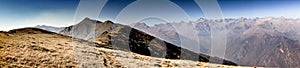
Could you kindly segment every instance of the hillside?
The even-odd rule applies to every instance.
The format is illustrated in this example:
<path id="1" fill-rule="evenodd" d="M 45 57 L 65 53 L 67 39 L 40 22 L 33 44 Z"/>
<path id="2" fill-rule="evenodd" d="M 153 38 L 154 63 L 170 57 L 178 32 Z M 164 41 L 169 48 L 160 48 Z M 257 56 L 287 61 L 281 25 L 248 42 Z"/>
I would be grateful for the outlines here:
<path id="1" fill-rule="evenodd" d="M 299 27 L 300 23 L 300 19 L 293 19 L 281 17 L 281 18 L 268 17 L 264 18 L 234 18 L 225 19 L 225 25 L 227 29 L 227 44 L 225 58 L 230 60 L 234 62 L 239 65 L 252 66 L 280 67 L 298 67 L 299 63 L 300 63 L 298 59 L 300 55 L 300 46 L 299 42 L 300 38 Z M 215 23 L 220 21 L 211 20 L 200 18 L 199 20 L 195 21 L 175 23 L 160 24 L 156 24 L 153 26 L 149 26 L 144 23 L 136 23 L 133 28 L 143 32 L 140 34 L 146 33 L 150 35 L 160 39 L 159 41 L 156 39 L 145 39 L 141 41 L 148 40 L 147 44 L 153 44 L 154 42 L 162 42 L 161 40 L 166 41 L 173 44 L 178 46 L 181 42 L 179 37 L 185 38 L 177 33 L 172 25 L 176 24 L 185 27 L 193 27 L 198 35 L 199 40 L 200 52 L 202 54 L 210 54 L 211 48 L 210 23 Z M 82 35 L 81 38 L 83 39 L 87 39 L 92 42 L 95 42 L 101 44 L 110 45 L 115 43 L 109 43 L 114 40 L 108 39 L 121 31 L 117 30 L 113 30 L 120 26 L 124 26 L 124 25 L 113 23 L 110 21 L 102 22 L 86 18 L 86 19 L 81 22 L 80 28 L 76 27 L 77 33 L 72 33 L 71 35 L 72 26 L 67 27 L 60 33 L 71 36 L 78 37 L 78 35 Z M 94 29 L 84 28 L 87 26 L 94 28 L 100 27 L 103 29 Z M 123 51 L 128 51 L 131 49 L 128 47 L 124 47 L 120 48 L 125 50 Z M 121 45 L 128 45 L 123 43 L 129 43 L 129 41 L 124 41 Z M 140 45 L 145 43 L 136 42 L 132 42 Z M 129 36 L 127 31 L 124 32 L 128 34 L 123 33 L 125 36 Z M 166 54 L 163 56 L 161 55 L 155 57 L 164 57 Z M 113 45 L 114 48 L 118 48 L 117 46 Z M 144 48 L 145 50 L 149 50 L 149 48 Z M 188 50 L 193 51 L 193 49 L 191 48 Z M 192 40 L 189 42 L 197 42 Z M 162 49 L 164 53 L 167 52 Z M 89 26 L 93 24 L 95 26 Z M 123 28 L 117 28 L 122 30 Z M 163 43 L 158 45 L 164 45 Z M 148 53 L 154 53 L 149 51 Z M 158 48 L 153 47 L 157 50 Z M 78 26 L 78 24 L 73 26 Z M 132 29 L 128 28 L 127 30 Z M 162 51 L 156 50 L 160 52 Z M 154 56 L 154 54 L 150 54 Z M 192 59 L 195 60 L 195 58 Z"/>
<path id="2" fill-rule="evenodd" d="M 125 25 L 114 23 L 110 21 L 101 22 L 93 20 L 86 18 L 81 22 L 75 25 L 68 27 L 60 32 L 60 33 L 71 36 L 83 39 L 87 39 L 87 40 L 95 42 L 99 44 L 108 45 L 112 47 L 115 49 L 124 51 L 128 51 L 148 56 L 170 59 L 178 59 L 191 60 L 203 62 L 208 62 L 221 64 L 230 65 L 237 65 L 236 63 L 220 58 L 216 57 L 212 57 L 208 55 L 199 53 L 196 53 L 187 49 L 183 48 L 178 45 L 173 44 L 150 35 L 146 33 L 126 25 Z"/>
<path id="3" fill-rule="evenodd" d="M 135 53 L 116 50 L 111 49 L 111 47 L 79 39 L 73 38 L 59 34 L 39 29 L 33 28 L 24 28 L 20 29 L 17 29 L 6 32 L 0 32 L 0 67 L 29 67 L 27 68 L 36 67 L 43 67 L 41 68 L 50 67 L 62 67 L 66 68 L 81 67 L 119 67 L 131 68 L 134 67 L 143 67 L 147 68 L 160 67 L 187 67 L 191 68 L 196 67 L 194 68 L 205 67 L 213 67 L 230 68 L 241 67 L 239 66 L 229 66 L 217 64 L 212 64 L 208 63 L 191 61 L 187 60 L 174 60 L 159 58 L 150 57 L 141 55 Z"/>
<path id="4" fill-rule="evenodd" d="M 275 30 L 270 29 L 266 28 L 266 26 L 258 25 L 256 25 L 246 31 L 239 37 L 235 39 L 230 43 L 228 45 L 227 55 L 226 56 L 230 58 L 228 59 L 233 59 L 238 63 L 243 63 L 242 65 L 266 66 L 273 67 L 299 67 L 300 61 L 300 52 L 300 44 L 299 40 L 297 40 L 290 38 L 289 37 L 287 32 L 279 32 Z M 248 61 L 243 61 L 246 59 Z"/>

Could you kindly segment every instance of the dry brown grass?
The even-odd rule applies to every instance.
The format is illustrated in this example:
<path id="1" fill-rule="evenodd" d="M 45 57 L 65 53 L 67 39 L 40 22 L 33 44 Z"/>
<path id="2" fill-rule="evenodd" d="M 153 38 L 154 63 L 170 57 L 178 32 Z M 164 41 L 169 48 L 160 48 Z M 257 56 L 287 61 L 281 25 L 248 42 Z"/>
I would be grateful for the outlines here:
<path id="1" fill-rule="evenodd" d="M 73 52 L 71 44 L 72 40 L 72 39 L 65 36 L 63 36 L 55 34 L 47 34 L 36 32 L 38 33 L 33 34 L 29 34 L 17 33 L 13 33 L 1 32 L 0 35 L 0 47 L 1 45 L 0 54 L 0 67 L 51 67 L 75 67 L 76 65 L 72 54 Z"/>

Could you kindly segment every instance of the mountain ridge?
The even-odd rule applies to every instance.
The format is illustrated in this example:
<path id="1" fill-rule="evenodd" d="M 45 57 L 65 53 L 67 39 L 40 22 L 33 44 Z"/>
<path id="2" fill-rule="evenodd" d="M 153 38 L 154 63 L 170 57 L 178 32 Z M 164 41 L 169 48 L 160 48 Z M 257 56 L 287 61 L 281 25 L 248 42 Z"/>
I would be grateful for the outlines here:
<path id="1" fill-rule="evenodd" d="M 248 47 L 259 47 L 267 49 L 268 48 L 263 47 L 263 45 L 269 45 L 267 46 L 272 48 L 274 46 L 269 46 L 274 44 L 275 47 L 277 44 L 281 44 L 278 46 L 287 46 L 289 47 L 279 48 L 272 49 L 277 51 L 274 52 L 274 54 L 281 54 L 282 52 L 288 54 L 287 52 L 295 51 L 299 51 L 299 47 L 296 40 L 300 40 L 300 34 L 298 30 L 296 30 L 300 24 L 300 19 L 280 18 L 272 17 L 268 17 L 266 18 L 244 18 L 226 19 L 224 20 L 226 28 L 228 31 L 227 33 L 228 37 L 227 42 L 228 40 L 228 46 L 225 57 L 236 62 L 240 65 L 255 66 L 260 66 L 283 67 L 288 67 L 288 66 L 292 67 L 298 63 L 300 63 L 296 61 L 292 63 L 289 61 L 295 61 L 293 60 L 284 61 L 289 63 L 285 63 L 278 61 L 270 62 L 266 63 L 262 62 L 254 62 L 254 60 L 257 61 L 278 60 L 292 58 L 296 58 L 298 57 L 287 56 L 283 57 L 278 56 L 276 60 L 273 56 L 273 59 L 269 59 L 261 57 L 257 57 L 258 55 L 256 54 L 264 53 L 270 56 L 271 51 L 266 51 L 254 53 L 249 54 L 251 53 L 249 51 L 253 51 Z M 200 45 L 207 49 L 206 51 L 204 48 L 203 53 L 205 54 L 209 54 L 210 52 L 210 27 L 209 23 L 212 22 L 218 22 L 213 20 L 208 20 L 203 18 L 196 21 L 187 22 L 192 24 L 191 26 L 195 27 L 197 31 L 200 41 Z M 169 40 L 165 38 L 169 38 L 173 40 L 170 41 L 174 43 L 178 42 L 176 36 L 179 37 L 177 36 L 175 31 L 172 31 L 175 29 L 170 28 L 172 24 L 173 23 L 169 23 L 165 24 L 157 24 L 153 26 L 148 26 L 146 25 L 142 26 L 136 25 L 133 27 L 140 30 L 142 29 L 149 29 L 150 27 L 150 31 L 159 31 L 165 34 L 162 35 L 169 35 L 165 37 L 161 37 L 164 41 Z M 242 59 L 238 60 L 231 55 L 237 55 L 238 57 L 242 57 L 245 55 L 249 57 L 256 58 L 254 59 Z M 273 42 L 266 44 L 265 42 L 269 40 L 268 39 L 268 38 L 272 38 L 277 39 L 278 42 L 285 42 L 289 44 L 282 44 L 274 42 L 272 41 L 277 41 L 275 40 L 269 41 L 269 42 Z M 241 47 L 247 44 L 248 43 L 257 43 L 255 44 L 248 45 L 244 47 Z M 160 34 L 161 33 L 153 33 L 149 32 L 152 33 L 149 35 L 153 35 Z M 258 39 L 262 39 L 264 40 L 256 41 L 248 41 L 251 40 L 260 40 Z M 296 53 L 295 52 L 294 56 L 300 55 L 300 54 Z M 120 25 L 114 25 L 114 28 L 118 27 Z M 263 44 L 259 46 L 254 46 L 259 44 Z M 249 53 L 244 52 L 248 50 Z M 179 24 L 185 24 L 183 23 L 176 23 Z M 244 62 L 246 61 L 252 61 L 250 62 Z M 235 53 L 235 52 L 240 52 L 236 54 Z M 146 33 L 150 33 L 148 32 L 146 30 Z M 258 38 L 256 39 L 251 39 L 253 38 Z M 237 49 L 241 49 L 242 50 L 237 50 Z M 142 24 L 144 23 L 140 23 L 138 24 Z M 99 42 L 97 43 L 101 43 L 103 42 Z M 288 46 L 292 46 L 292 48 L 290 47 Z M 145 32 L 145 30 L 142 31 Z M 108 32 L 103 32 L 106 33 Z M 92 36 L 95 37 L 97 36 Z M 297 44 L 292 44 L 295 43 Z M 298 46 L 293 46 L 296 45 Z M 233 46 L 235 47 L 230 47 Z"/>
<path id="2" fill-rule="evenodd" d="M 300 44 L 297 43 L 298 40 L 300 40 L 300 34 L 297 26 L 300 26 L 300 19 L 295 19 L 280 17 L 281 18 L 271 17 L 267 17 L 265 18 L 244 18 L 228 19 L 224 19 L 225 27 L 226 25 L 227 35 L 227 43 L 226 52 L 225 58 L 228 58 L 237 63 L 240 65 L 255 66 L 259 66 L 282 67 L 297 67 L 297 64 L 300 64 L 299 60 L 287 60 L 290 58 L 297 59 L 300 55 L 300 54 L 296 52 L 299 52 Z M 195 28 L 197 33 L 200 40 L 199 42 L 203 44 L 201 46 L 207 47 L 208 51 L 203 53 L 210 53 L 211 46 L 210 43 L 211 43 L 210 38 L 211 33 L 210 28 L 210 23 L 221 22 L 217 20 L 210 20 L 202 18 L 196 21 L 187 22 L 181 23 L 175 23 L 178 24 L 183 24 L 192 23 L 192 25 L 188 25 L 191 27 L 191 26 Z M 141 27 L 141 29 L 148 30 L 152 31 L 153 34 L 159 34 L 163 33 L 163 35 L 174 35 L 171 33 L 176 33 L 176 31 L 167 29 L 164 28 L 169 28 L 173 26 L 166 26 L 170 24 L 172 25 L 172 23 L 168 23 L 166 24 L 160 24 L 159 23 L 160 27 L 156 26 L 150 26 L 150 28 L 145 28 L 147 29 L 143 28 L 148 26 L 138 26 L 136 27 Z M 265 57 L 259 57 L 258 53 L 259 54 L 267 54 L 264 56 L 278 56 L 271 59 L 269 59 Z M 277 48 L 269 49 L 276 45 L 280 46 L 284 46 L 284 48 Z M 278 55 L 284 52 L 284 54 L 289 54 L 286 52 L 290 52 L 289 56 L 287 55 Z M 276 42 L 283 42 L 288 43 L 290 44 L 282 44 Z M 167 36 L 174 39 L 179 40 L 178 38 L 174 38 L 171 36 Z M 257 48 L 258 50 L 259 48 L 261 52 L 255 52 Z M 238 59 L 235 57 L 245 57 L 237 60 Z M 273 38 L 277 40 L 270 40 L 268 39 Z M 284 60 L 284 62 L 282 61 L 275 61 L 277 60 Z M 273 61 L 275 62 L 265 62 L 267 61 Z M 237 55 L 238 56 L 234 57 L 233 56 L 233 55 Z M 246 40 L 252 40 L 251 42 Z M 273 52 L 272 51 L 272 50 L 277 50 Z M 292 54 L 291 52 L 295 52 L 295 53 Z M 259 41 L 254 41 L 256 40 L 261 40 Z M 256 49 L 251 49 L 255 47 Z M 255 62 L 257 61 L 262 61 L 260 62 Z M 249 52 L 253 51 L 253 53 Z M 267 50 L 262 50 L 265 49 Z M 235 53 L 238 52 L 240 53 Z M 246 62 L 249 61 L 251 62 Z"/>
<path id="3" fill-rule="evenodd" d="M 185 60 L 177 60 L 158 58 L 145 56 L 134 53 L 117 50 L 112 49 L 104 47 L 108 45 L 103 45 L 79 39 L 73 38 L 72 37 L 36 28 L 22 28 L 20 29 L 16 29 L 9 31 L 1 31 L 0 34 L 0 58 L 0 67 L 66 67 L 70 68 L 81 67 L 123 67 L 127 68 L 128 67 L 140 67 L 140 66 L 148 68 L 157 67 L 190 67 L 188 68 L 195 67 L 195 68 L 202 67 L 211 67 L 215 68 L 220 67 L 239 68 L 242 66 L 229 66 L 225 65 L 215 64 Z"/>
<path id="4" fill-rule="evenodd" d="M 219 58 L 215 57 L 211 57 L 207 55 L 196 53 L 193 52 L 170 43 L 159 39 L 146 33 L 126 25 L 118 24 L 108 21 L 101 23 L 91 24 L 87 23 L 92 21 L 84 21 L 83 19 L 83 21 L 76 25 L 71 26 L 66 28 L 69 28 L 73 30 L 69 31 L 65 30 L 61 31 L 61 33 L 66 35 L 70 35 L 74 37 L 79 36 L 86 36 L 84 37 L 76 37 L 84 39 L 87 37 L 92 38 L 88 40 L 92 41 L 100 43 L 98 44 L 102 44 L 104 43 L 108 45 L 118 47 L 116 48 L 125 51 L 129 51 L 144 55 L 150 56 L 154 55 L 154 57 L 161 56 L 161 58 L 174 59 L 184 59 L 195 60 L 205 62 L 209 62 L 209 57 L 214 59 L 210 62 L 216 63 L 223 62 L 219 64 L 233 65 L 237 65 L 235 63 Z M 160 50 L 167 50 L 167 54 L 159 53 L 161 52 L 165 52 Z M 154 43 L 150 43 L 151 40 L 155 39 L 157 40 Z M 129 44 L 129 48 L 125 47 L 123 47 Z M 105 25 L 105 23 L 110 23 L 110 25 Z M 65 34 L 72 32 L 73 32 L 73 34 Z M 86 26 L 90 26 L 95 25 L 91 27 L 84 27 Z M 93 36 L 91 37 L 90 35 L 92 32 Z M 97 28 L 95 29 L 88 29 L 90 28 Z M 114 42 L 119 42 L 115 44 L 114 46 Z M 96 30 L 93 34 L 92 30 L 93 31 Z M 130 41 L 126 41 L 127 38 Z M 160 47 L 163 46 L 163 48 L 157 48 Z M 179 55 L 181 54 L 187 54 L 185 55 Z M 201 58 L 197 58 L 198 55 Z M 100 39 L 103 38 L 107 40 Z M 147 52 L 142 52 L 142 51 L 146 51 Z M 101 29 L 98 27 L 102 27 Z M 190 55 L 189 57 L 186 55 Z M 91 39 L 93 39 L 95 40 L 91 40 Z M 76 29 L 81 29 L 79 30 Z M 114 39 L 112 38 L 115 37 Z M 177 57 L 174 56 L 179 56 Z M 195 56 L 193 57 L 190 56 Z"/>

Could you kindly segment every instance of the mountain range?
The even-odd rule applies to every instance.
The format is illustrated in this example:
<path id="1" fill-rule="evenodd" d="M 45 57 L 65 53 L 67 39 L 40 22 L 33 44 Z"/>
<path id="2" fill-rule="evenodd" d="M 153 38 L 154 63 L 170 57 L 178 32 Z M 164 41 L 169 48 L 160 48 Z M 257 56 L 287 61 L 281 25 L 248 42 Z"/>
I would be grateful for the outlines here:
<path id="1" fill-rule="evenodd" d="M 178 46 L 178 45 L 170 43 L 166 41 L 129 26 L 116 23 L 109 21 L 102 22 L 86 18 L 79 23 L 68 27 L 63 27 L 62 31 L 53 31 L 41 29 L 35 27 L 33 28 L 24 28 L 16 29 L 8 31 L 0 31 L 0 51 L 1 55 L 0 62 L 0 67 L 72 67 L 70 68 L 77 67 L 234 67 L 239 67 L 241 66 L 236 66 L 237 64 L 229 60 L 222 58 L 215 57 L 200 53 L 196 53 L 187 49 Z"/>
<path id="2" fill-rule="evenodd" d="M 44 25 L 38 25 L 34 27 L 37 28 L 38 28 L 46 30 L 53 32 L 58 32 L 64 29 L 64 27 L 57 27 Z"/>
<path id="3" fill-rule="evenodd" d="M 101 22 L 96 20 L 92 20 L 88 18 L 84 19 L 81 23 L 68 27 L 64 27 L 59 33 L 87 40 L 101 44 L 110 45 L 117 49 L 125 51 L 130 51 L 141 54 L 150 56 L 167 58 L 174 59 L 182 58 L 195 60 L 195 58 L 185 57 L 186 55 L 179 57 L 167 57 L 171 54 L 162 54 L 158 53 L 167 49 L 166 53 L 177 53 L 181 51 L 187 54 L 199 54 L 201 59 L 201 54 L 205 55 L 209 55 L 211 52 L 211 34 L 210 27 L 211 23 L 224 22 L 226 27 L 227 32 L 227 42 L 225 58 L 234 62 L 238 65 L 251 66 L 283 67 L 299 67 L 300 61 L 299 59 L 300 55 L 300 49 L 299 40 L 300 34 L 298 30 L 300 25 L 300 19 L 292 19 L 281 17 L 282 18 L 268 17 L 265 18 L 244 18 L 228 19 L 224 19 L 224 21 L 214 20 L 210 20 L 202 18 L 196 21 L 185 22 L 175 23 L 157 24 L 153 26 L 149 26 L 145 23 L 141 22 L 137 23 L 133 26 L 128 26 L 120 24 L 114 23 L 111 21 Z M 180 48 L 180 38 L 187 38 L 177 33 L 173 26 L 174 24 L 179 25 L 183 25 L 183 27 L 193 27 L 196 31 L 197 35 L 199 39 L 200 52 L 195 52 L 192 47 L 184 48 Z M 139 49 L 142 49 L 146 51 L 140 52 Z M 121 45 L 128 45 L 129 47 L 124 47 Z M 161 49 L 160 45 L 166 45 Z M 123 41 L 128 39 L 130 41 Z M 198 42 L 196 41 L 190 40 L 193 42 Z M 172 45 L 176 46 L 168 47 Z M 121 43 L 114 43 L 119 42 Z M 168 49 L 173 48 L 170 50 Z"/>
<path id="4" fill-rule="evenodd" d="M 176 59 L 193 60 L 197 61 L 206 62 L 218 63 L 228 65 L 236 65 L 236 64 L 230 61 L 215 57 L 211 57 L 205 54 L 197 53 L 194 52 L 184 48 L 180 47 L 179 46 L 168 42 L 169 41 L 162 40 L 137 29 L 131 27 L 127 25 L 117 24 L 119 23 L 114 23 L 111 21 L 99 22 L 101 21 L 92 20 L 88 18 L 86 18 L 83 20 L 78 24 L 67 27 L 63 30 L 59 32 L 59 33 L 70 36 L 95 42 L 105 45 L 109 45 L 114 48 L 120 50 L 124 51 L 128 51 L 148 56 L 163 58 L 172 59 Z M 209 61 L 210 57 L 212 60 Z"/>
<path id="5" fill-rule="evenodd" d="M 300 55 L 299 33 L 300 19 L 290 19 L 282 17 L 281 18 L 269 17 L 264 18 L 256 18 L 252 19 L 248 18 L 226 19 L 224 21 L 226 28 L 227 32 L 227 42 L 225 58 L 232 60 L 239 65 L 256 66 L 279 67 L 299 67 L 300 61 L 299 59 Z M 198 35 L 199 39 L 200 46 L 204 47 L 203 49 L 201 53 L 210 54 L 211 48 L 211 34 L 210 27 L 211 23 L 217 23 L 223 21 L 216 20 L 210 20 L 202 18 L 196 21 L 184 22 L 176 23 L 158 24 L 153 26 L 143 25 L 146 23 L 140 23 L 134 26 L 140 29 L 158 35 L 165 36 L 161 38 L 171 39 L 175 43 L 180 43 L 178 34 L 172 25 L 176 24 L 180 24 L 184 27 L 193 27 Z"/>

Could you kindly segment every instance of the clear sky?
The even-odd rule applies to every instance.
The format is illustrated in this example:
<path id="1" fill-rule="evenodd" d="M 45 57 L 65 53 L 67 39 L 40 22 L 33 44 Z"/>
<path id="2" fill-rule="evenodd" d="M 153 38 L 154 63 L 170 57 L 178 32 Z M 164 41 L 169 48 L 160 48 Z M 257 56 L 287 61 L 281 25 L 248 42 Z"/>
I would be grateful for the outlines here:
<path id="1" fill-rule="evenodd" d="M 16 28 L 27 27 L 38 25 L 46 25 L 62 27 L 63 26 L 68 26 L 74 24 L 73 21 L 76 9 L 80 1 L 78 0 L 0 0 L 0 30 L 8 30 Z M 229 18 L 233 18 L 244 17 L 248 18 L 261 17 L 278 17 L 283 16 L 289 18 L 300 18 L 300 0 L 217 0 L 222 10 L 224 17 Z M 99 20 L 105 20 L 114 19 L 119 14 L 121 10 L 129 4 L 136 0 L 109 0 L 105 5 L 99 17 Z M 201 17 L 203 17 L 201 10 L 193 0 L 170 0 L 179 6 L 190 16 L 192 20 L 196 20 Z"/>
<path id="2" fill-rule="evenodd" d="M 60 26 L 64 26 L 71 25 L 75 12 L 77 4 L 78 6 L 79 1 L 67 0 L 0 0 L 0 30 L 8 30 L 17 28 L 28 27 L 32 27 L 38 25 L 43 25 Z"/>

